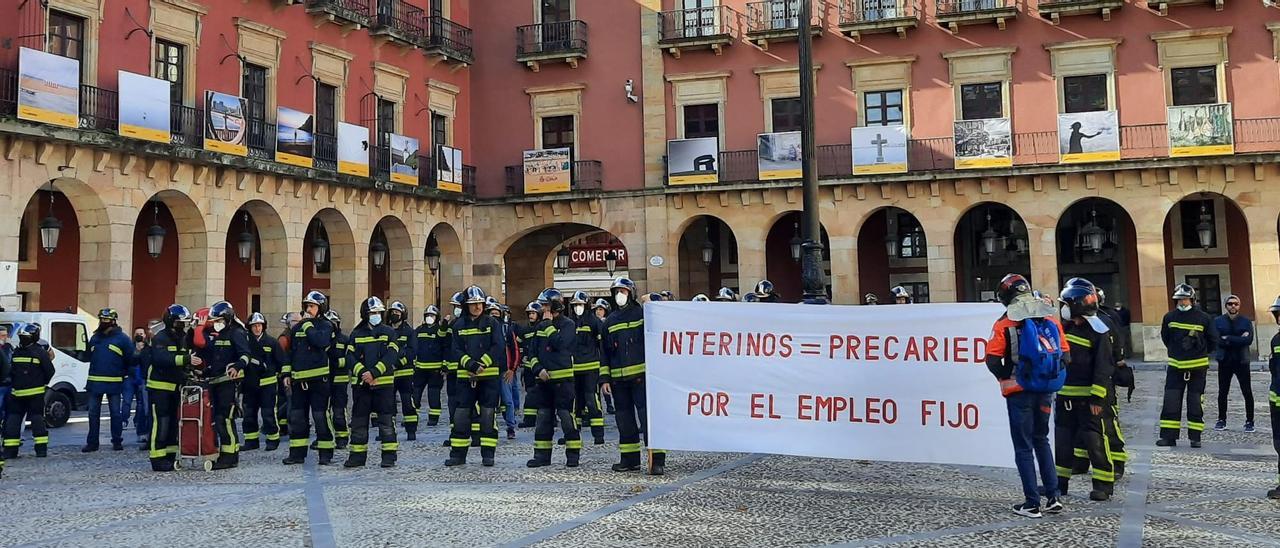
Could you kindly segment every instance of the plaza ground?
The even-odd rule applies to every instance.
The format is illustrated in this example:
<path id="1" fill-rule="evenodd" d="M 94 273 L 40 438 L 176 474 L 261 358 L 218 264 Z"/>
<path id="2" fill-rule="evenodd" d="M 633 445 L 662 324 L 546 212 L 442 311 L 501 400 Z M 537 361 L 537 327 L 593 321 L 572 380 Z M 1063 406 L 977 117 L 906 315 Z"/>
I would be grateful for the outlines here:
<path id="1" fill-rule="evenodd" d="M 37 461 L 26 442 L 22 459 L 10 460 L 0 484 L 0 512 L 7 524 L 0 545 L 61 546 L 112 545 L 225 546 L 231 545 L 314 546 L 778 546 L 782 545 L 1009 546 L 1276 546 L 1280 541 L 1279 503 L 1264 498 L 1277 473 L 1265 403 L 1258 403 L 1258 433 L 1242 433 L 1238 391 L 1228 432 L 1206 432 L 1204 449 L 1156 449 L 1153 444 L 1164 372 L 1142 369 L 1132 403 L 1124 404 L 1123 421 L 1131 455 L 1129 471 L 1111 502 L 1095 503 L 1071 496 L 1064 514 L 1035 521 L 1017 517 L 1007 509 L 1022 497 L 1013 470 L 850 461 L 739 454 L 672 453 L 665 477 L 612 473 L 608 466 L 616 460 L 616 434 L 610 421 L 607 446 L 586 445 L 582 469 L 565 469 L 559 448 L 552 467 L 529 471 L 523 464 L 531 455 L 531 429 L 520 430 L 516 442 L 500 441 L 496 468 L 482 468 L 474 448 L 470 464 L 457 470 L 443 468 L 445 427 L 432 428 L 416 442 L 403 442 L 398 468 L 381 470 L 372 454 L 370 467 L 354 471 L 335 466 L 281 466 L 284 450 L 244 452 L 238 470 L 153 474 L 128 431 L 124 452 L 102 451 L 88 455 L 78 452 L 87 426 L 82 418 L 52 432 L 50 458 Z M 1210 373 L 1206 423 L 1216 420 L 1216 373 Z M 1268 374 L 1255 371 L 1254 394 L 1265 395 Z"/>

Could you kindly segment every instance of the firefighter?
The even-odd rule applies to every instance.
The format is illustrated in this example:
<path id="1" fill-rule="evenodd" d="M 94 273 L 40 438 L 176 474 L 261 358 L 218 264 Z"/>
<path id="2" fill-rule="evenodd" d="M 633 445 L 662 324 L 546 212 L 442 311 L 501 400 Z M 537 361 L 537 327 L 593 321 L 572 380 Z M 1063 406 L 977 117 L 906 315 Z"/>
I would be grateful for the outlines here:
<path id="1" fill-rule="evenodd" d="M 81 452 L 98 451 L 102 397 L 107 397 L 110 424 L 112 449 L 118 451 L 123 450 L 123 411 L 121 399 L 124 379 L 128 374 L 133 360 L 134 344 L 118 325 L 118 312 L 112 308 L 102 308 L 98 314 L 99 324 L 89 341 L 90 351 L 90 365 L 86 388 L 89 396 L 88 407 L 89 426 L 86 443 Z"/>
<path id="2" fill-rule="evenodd" d="M 1267 496 L 1272 499 L 1280 499 L 1280 333 L 1276 333 L 1271 340 L 1271 352 L 1269 360 L 1269 368 L 1271 375 L 1271 381 L 1269 389 L 1269 405 L 1273 443 L 1273 447 L 1278 456 L 1277 473 L 1277 487 L 1268 491 Z M 1280 297 L 1268 308 L 1276 322 L 1280 325 Z"/>
<path id="3" fill-rule="evenodd" d="M 387 309 L 378 297 L 371 296 L 362 303 L 360 309 L 361 322 L 351 331 L 348 348 L 348 360 L 351 366 L 352 390 L 351 440 L 348 457 L 343 466 L 347 468 L 362 467 L 366 465 L 371 414 L 376 415 L 381 453 L 381 468 L 395 467 L 398 450 L 398 443 L 394 424 L 395 408 L 395 371 L 401 355 L 395 341 L 398 334 L 383 321 Z"/>
<path id="4" fill-rule="evenodd" d="M 693 302 L 710 302 L 710 299 L 704 294 L 700 293 L 696 295 L 690 300 Z"/>
<path id="5" fill-rule="evenodd" d="M 149 455 L 153 471 L 162 472 L 173 471 L 178 447 L 177 441 L 179 397 L 178 388 L 185 378 L 184 368 L 189 366 L 198 367 L 203 363 L 201 358 L 191 355 L 191 342 L 187 329 L 192 320 L 192 314 L 188 308 L 179 304 L 172 304 L 166 310 L 162 319 L 165 327 L 152 336 L 146 384 L 152 420 L 151 425 Z"/>
<path id="6" fill-rule="evenodd" d="M 427 426 L 436 426 L 439 422 L 442 410 L 441 399 L 441 390 L 444 384 L 442 327 L 439 321 L 439 310 L 437 306 L 431 305 L 424 310 L 422 323 L 415 331 L 414 393 L 413 400 L 415 408 L 421 409 L 423 391 L 426 390 L 428 406 L 428 417 Z"/>
<path id="7" fill-rule="evenodd" d="M 594 445 L 602 445 L 604 441 L 604 420 L 599 396 L 601 343 L 603 323 L 593 314 L 588 314 L 586 308 L 589 298 L 585 291 L 576 291 L 570 301 L 569 317 L 576 323 L 576 343 L 573 350 L 573 366 L 576 403 L 573 409 L 576 417 L 585 419 L 591 430 Z"/>
<path id="8" fill-rule="evenodd" d="M 203 367 L 203 376 L 209 383 L 213 409 L 214 430 L 219 440 L 219 455 L 213 469 L 224 469 L 237 467 L 239 458 L 239 436 L 234 422 L 237 404 L 238 381 L 253 362 L 248 333 L 240 322 L 231 304 L 226 301 L 219 301 L 210 306 L 208 322 L 202 334 L 211 348 Z"/>
<path id="9" fill-rule="evenodd" d="M 521 379 L 525 388 L 525 392 L 522 421 L 519 427 L 535 427 L 538 407 L 541 403 L 542 399 L 541 389 L 538 385 L 532 371 L 532 358 L 536 356 L 537 350 L 537 339 L 539 331 L 544 327 L 543 322 L 542 304 L 537 301 L 531 301 L 525 308 L 528 321 L 526 325 L 521 327 L 519 335 L 522 349 L 521 370 Z"/>
<path id="10" fill-rule="evenodd" d="M 333 342 L 333 326 L 324 316 L 329 310 L 328 297 L 321 292 L 312 290 L 302 300 L 301 321 L 295 325 L 290 334 L 290 359 L 285 371 L 285 386 L 290 390 L 289 455 L 282 462 L 286 465 L 302 464 L 306 457 L 312 421 L 315 423 L 318 464 L 330 465 L 335 445 L 329 413 L 330 399 L 330 384 L 329 349 Z"/>
<path id="11" fill-rule="evenodd" d="M 610 310 L 608 302 L 605 299 L 601 298 L 596 300 L 593 306 L 593 312 L 596 316 L 596 317 L 602 321 L 606 318 Z"/>
<path id="12" fill-rule="evenodd" d="M 413 381 L 415 357 L 415 347 L 414 342 L 416 337 L 414 329 L 408 320 L 408 309 L 401 301 L 392 301 L 387 307 L 385 322 L 396 334 L 396 344 L 401 354 L 396 366 L 395 377 L 395 387 L 399 402 L 399 410 L 402 416 L 402 424 L 406 433 L 406 439 L 410 441 L 416 440 L 418 421 L 418 409 L 414 404 L 413 391 Z"/>
<path id="13" fill-rule="evenodd" d="M 640 432 L 644 429 L 646 441 L 648 436 L 646 406 L 643 308 L 633 299 L 637 294 L 636 285 L 629 278 L 619 277 L 610 286 L 617 309 L 607 318 L 603 327 L 601 380 L 604 393 L 613 395 L 617 406 L 617 420 L 621 461 L 611 467 L 616 472 L 638 471 L 641 465 Z M 648 474 L 663 475 L 665 468 L 665 451 L 651 448 Z"/>
<path id="14" fill-rule="evenodd" d="M 1067 376 L 1065 384 L 1058 394 L 1054 416 L 1056 466 L 1059 494 L 1067 495 L 1073 469 L 1074 451 L 1077 440 L 1083 441 L 1092 469 L 1093 488 L 1089 495 L 1092 501 L 1106 501 L 1112 496 L 1115 479 L 1103 411 L 1112 388 L 1111 381 L 1114 365 L 1109 327 L 1096 316 L 1097 297 L 1091 285 L 1069 285 L 1060 293 L 1061 313 L 1071 356 L 1067 363 Z"/>
<path id="15" fill-rule="evenodd" d="M 721 287 L 718 291 L 714 300 L 722 302 L 734 302 L 738 300 L 738 296 L 734 290 L 728 287 Z"/>
<path id="16" fill-rule="evenodd" d="M 1110 340 L 1112 352 L 1111 359 L 1113 366 L 1112 389 L 1108 391 L 1106 404 L 1103 409 L 1103 431 L 1106 438 L 1106 444 L 1112 463 L 1116 482 L 1122 478 L 1127 460 L 1123 436 L 1118 418 L 1119 408 L 1117 389 L 1122 386 L 1132 386 L 1133 378 L 1124 361 L 1123 344 L 1119 332 L 1119 322 L 1103 306 L 1105 294 L 1086 278 L 1075 277 L 1068 280 L 1064 285 L 1068 287 L 1079 286 L 1094 292 L 1097 296 L 1098 307 L 1096 313 L 1088 314 L 1103 322 L 1107 328 L 1106 333 Z M 1090 470 L 1090 458 L 1083 437 L 1078 437 L 1073 448 L 1074 459 L 1073 474 L 1084 474 Z"/>
<path id="17" fill-rule="evenodd" d="M 457 387 L 458 367 L 458 357 L 454 350 L 453 339 L 455 335 L 454 326 L 460 321 L 463 314 L 463 292 L 456 292 L 451 296 L 452 313 L 451 318 L 446 325 L 442 325 L 441 342 L 443 352 L 445 376 L 445 387 L 449 418 L 449 425 L 451 430 L 458 403 Z M 446 437 L 442 445 L 446 447 L 452 447 L 452 438 Z"/>
<path id="18" fill-rule="evenodd" d="M 349 339 L 341 330 L 341 317 L 337 311 L 330 309 L 324 315 L 333 327 L 333 341 L 329 351 L 330 381 L 330 400 L 329 409 L 334 433 L 336 449 L 344 449 L 348 447 L 350 433 L 348 428 L 347 409 L 349 401 L 348 388 L 352 381 L 348 364 L 348 353 Z"/>
<path id="19" fill-rule="evenodd" d="M 280 437 L 275 408 L 276 388 L 283 353 L 276 338 L 270 336 L 265 332 L 266 321 L 262 314 L 254 312 L 248 322 L 250 334 L 250 348 L 254 363 L 246 370 L 241 386 L 242 405 L 244 409 L 243 426 L 245 443 L 242 450 L 255 450 L 259 448 L 261 436 L 265 433 L 266 438 L 265 451 L 273 451 L 279 446 Z M 262 421 L 259 427 L 259 415 Z"/>
<path id="20" fill-rule="evenodd" d="M 550 287 L 539 295 L 538 300 L 542 305 L 544 317 L 548 322 L 538 335 L 536 353 L 531 359 L 532 371 L 544 394 L 537 412 L 534 440 L 534 457 L 526 463 L 528 468 L 550 466 L 555 423 L 558 418 L 566 443 L 566 467 L 578 467 L 582 443 L 574 414 L 575 402 L 575 353 L 580 351 L 580 338 L 577 334 L 579 324 L 565 314 L 566 308 L 562 292 Z M 585 310 L 586 294 L 580 291 L 580 295 L 575 295 L 570 303 L 581 302 Z M 594 384 L 590 392 L 594 394 Z"/>
<path id="21" fill-rule="evenodd" d="M 445 462 L 445 466 L 457 466 L 465 463 L 471 436 L 470 431 L 477 403 L 479 406 L 478 420 L 480 435 L 482 464 L 487 467 L 493 466 L 497 442 L 495 419 L 498 402 L 500 369 L 497 365 L 496 356 L 503 351 L 500 330 L 494 319 L 484 312 L 487 295 L 480 287 L 473 285 L 464 290 L 465 314 L 454 322 L 452 342 L 454 354 L 458 357 L 458 371 L 456 379 L 458 402 L 452 424 L 450 457 Z"/>
<path id="22" fill-rule="evenodd" d="M 1160 418 L 1160 436 L 1156 446 L 1167 447 L 1176 446 L 1181 427 L 1182 403 L 1185 394 L 1187 410 L 1187 434 L 1192 448 L 1201 448 L 1201 435 L 1204 428 L 1203 417 L 1203 396 L 1209 364 L 1209 356 L 1214 350 L 1218 336 L 1212 320 L 1207 313 L 1195 307 L 1196 291 L 1186 283 L 1176 285 L 1172 297 L 1176 308 L 1163 317 L 1161 329 L 1161 339 L 1167 350 L 1169 359 L 1165 382 L 1164 400 Z"/>
<path id="23" fill-rule="evenodd" d="M 899 285 L 894 287 L 890 291 L 891 295 L 894 300 L 895 304 L 913 304 L 913 299 L 910 292 L 903 286 Z"/>
<path id="24" fill-rule="evenodd" d="M 8 376 L 12 384 L 12 391 L 6 401 L 3 431 L 3 456 L 0 461 L 16 458 L 21 444 L 21 432 L 25 421 L 30 421 L 34 444 L 34 452 L 37 457 L 47 457 L 48 433 L 44 418 L 46 385 L 53 378 L 54 370 L 49 348 L 40 343 L 41 327 L 35 323 L 26 323 L 17 329 L 18 347 L 13 350 Z"/>
<path id="25" fill-rule="evenodd" d="M 301 321 L 301 314 L 297 312 L 289 312 L 282 315 L 280 322 L 284 327 L 277 340 L 283 352 L 280 372 L 278 376 L 276 394 L 276 413 L 278 425 L 281 436 L 288 437 L 289 392 L 285 382 L 287 376 L 283 373 L 290 369 L 289 361 L 291 353 L 290 342 L 293 328 Z"/>
<path id="26" fill-rule="evenodd" d="M 864 297 L 864 305 L 878 305 L 878 297 L 873 293 L 867 293 Z"/>
<path id="27" fill-rule="evenodd" d="M 758 302 L 773 303 L 780 302 L 780 298 L 777 294 L 773 283 L 766 279 L 761 281 L 756 285 L 753 293 Z"/>

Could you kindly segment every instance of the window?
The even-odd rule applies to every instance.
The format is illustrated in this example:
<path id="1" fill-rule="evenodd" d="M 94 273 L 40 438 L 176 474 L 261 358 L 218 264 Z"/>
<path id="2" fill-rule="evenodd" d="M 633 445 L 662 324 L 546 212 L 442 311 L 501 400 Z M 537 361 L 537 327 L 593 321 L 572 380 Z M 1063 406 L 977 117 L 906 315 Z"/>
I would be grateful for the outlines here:
<path id="1" fill-rule="evenodd" d="M 395 115 L 396 103 L 379 97 L 377 101 L 376 120 L 376 130 L 378 133 L 379 146 L 386 147 L 390 145 L 390 134 L 395 133 L 396 129 L 395 124 Z"/>
<path id="2" fill-rule="evenodd" d="M 897 218 L 897 238 L 899 242 L 897 257 L 903 259 L 927 258 L 927 249 L 924 232 L 917 218 L 910 214 L 900 213 Z"/>
<path id="3" fill-rule="evenodd" d="M 242 95 L 245 99 L 247 108 L 246 115 L 248 126 L 248 143 L 249 147 L 265 148 L 269 138 L 273 141 L 276 136 L 272 135 L 268 136 L 266 131 L 267 89 L 267 69 L 263 67 L 244 62 L 242 74 Z"/>
<path id="4" fill-rule="evenodd" d="M 1107 74 L 1097 74 L 1094 75 L 1063 77 L 1064 108 L 1066 113 L 1101 111 L 1108 110 Z"/>
<path id="5" fill-rule="evenodd" d="M 1203 303 L 1205 312 L 1213 316 L 1222 315 L 1222 301 L 1220 277 L 1215 274 L 1209 274 L 1205 275 L 1185 275 L 1185 283 L 1195 288 L 1199 302 Z"/>
<path id="6" fill-rule="evenodd" d="M 1217 89 L 1217 66 L 1202 66 L 1202 67 L 1171 68 L 1170 74 L 1173 100 L 1173 106 L 1205 104 L 1218 104 Z"/>
<path id="7" fill-rule="evenodd" d="M 542 119 L 542 143 L 544 149 L 559 148 L 573 148 L 575 139 L 574 130 L 574 116 L 555 116 L 553 117 L 546 117 Z"/>
<path id="8" fill-rule="evenodd" d="M 431 114 L 431 128 L 432 144 L 437 147 L 449 145 L 447 131 L 447 116 L 433 112 Z"/>
<path id="9" fill-rule="evenodd" d="M 887 91 L 863 92 L 865 120 L 865 125 L 869 126 L 880 125 L 899 125 L 903 123 L 903 113 L 902 102 L 903 94 L 901 90 L 891 90 Z"/>
<path id="10" fill-rule="evenodd" d="M 771 100 L 772 131 L 777 132 L 800 131 L 802 123 L 801 118 L 801 100 L 795 96 L 791 98 L 775 98 Z"/>
<path id="11" fill-rule="evenodd" d="M 568 21 L 572 19 L 572 0 L 541 0 L 541 23 L 551 23 Z"/>
<path id="12" fill-rule="evenodd" d="M 1202 221 L 1215 228 L 1210 231 L 1209 249 L 1216 248 L 1218 244 L 1217 240 L 1218 236 L 1216 228 L 1215 207 L 1213 200 L 1184 200 L 1179 202 L 1180 212 L 1180 223 L 1181 245 L 1182 249 L 1202 249 L 1198 229 Z"/>
<path id="13" fill-rule="evenodd" d="M 769 0 L 768 7 L 769 25 L 768 29 L 795 29 L 799 28 L 799 0 Z"/>
<path id="14" fill-rule="evenodd" d="M 903 286 L 909 293 L 912 297 L 912 301 L 918 304 L 929 303 L 929 287 L 928 282 L 904 282 L 898 285 Z"/>
<path id="15" fill-rule="evenodd" d="M 337 91 L 336 87 L 328 84 L 316 82 L 316 134 L 331 136 L 336 135 L 337 109 L 336 103 Z"/>
<path id="16" fill-rule="evenodd" d="M 50 10 L 48 15 L 47 30 L 47 52 L 75 59 L 81 61 L 81 70 L 83 76 L 84 62 L 85 19 L 56 10 Z"/>
<path id="17" fill-rule="evenodd" d="M 1003 84 L 999 82 L 990 82 L 992 83 L 966 84 L 961 86 L 961 119 L 966 120 L 972 120 L 996 118 L 1004 117 L 1002 96 Z"/>
<path id="18" fill-rule="evenodd" d="M 683 29 L 683 36 L 689 38 L 715 35 L 718 31 L 719 12 L 716 8 L 716 0 L 683 0 L 682 6 L 683 12 L 682 20 L 680 23 Z"/>
<path id="19" fill-rule="evenodd" d="M 701 104 L 684 106 L 684 138 L 698 138 L 719 137 L 719 104 Z"/>
<path id="20" fill-rule="evenodd" d="M 83 357 L 88 348 L 86 328 L 84 324 L 68 322 L 52 322 L 49 337 L 50 345 L 62 352 L 78 359 Z"/>
<path id="21" fill-rule="evenodd" d="M 183 103 L 185 88 L 185 50 L 184 46 L 163 40 L 156 39 L 154 73 L 155 77 L 171 83 L 171 104 L 179 105 Z"/>

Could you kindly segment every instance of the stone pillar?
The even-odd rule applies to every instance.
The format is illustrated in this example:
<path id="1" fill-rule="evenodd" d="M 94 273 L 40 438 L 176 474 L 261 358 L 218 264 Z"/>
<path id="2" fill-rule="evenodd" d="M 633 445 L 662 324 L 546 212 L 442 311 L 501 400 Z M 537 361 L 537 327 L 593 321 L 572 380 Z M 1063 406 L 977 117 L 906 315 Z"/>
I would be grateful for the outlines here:
<path id="1" fill-rule="evenodd" d="M 924 216 L 918 216 L 926 233 L 929 290 L 930 296 L 930 302 L 936 303 L 955 302 L 957 298 L 956 276 L 957 262 L 955 255 L 954 234 L 955 222 L 951 222 L 947 228 L 926 223 Z"/>
<path id="2" fill-rule="evenodd" d="M 747 225 L 745 226 L 735 226 L 735 235 L 738 239 L 738 265 L 740 293 L 744 294 L 753 290 L 756 283 L 766 278 L 767 273 L 766 260 L 766 242 L 769 226 Z"/>
<path id="3" fill-rule="evenodd" d="M 629 271 L 641 292 L 653 292 L 665 290 L 678 291 L 680 264 L 679 244 L 680 234 L 672 234 L 668 224 L 667 198 L 661 195 L 643 197 L 643 224 L 636 233 L 615 235 L 627 245 L 627 251 L 633 255 L 629 259 Z M 648 260 L 654 256 L 661 256 L 664 262 L 659 266 L 653 266 Z"/>
<path id="4" fill-rule="evenodd" d="M 644 121 L 643 128 L 644 180 L 646 188 L 662 188 L 665 176 L 665 164 L 662 157 L 666 154 L 667 131 L 666 122 L 666 84 L 664 80 L 665 69 L 662 49 L 659 45 L 660 31 L 658 14 L 662 9 L 662 0 L 638 0 L 640 11 L 640 46 L 641 68 L 640 87 Z M 675 278 L 662 280 L 669 288 Z M 658 197 L 659 204 L 663 204 L 663 197 Z"/>
<path id="5" fill-rule="evenodd" d="M 1056 298 L 1058 289 L 1060 291 L 1056 241 L 1056 226 L 1044 227 L 1028 218 L 1027 223 L 1030 269 L 1029 277 L 1033 288 L 1037 289 Z"/>
<path id="6" fill-rule="evenodd" d="M 1138 265 L 1144 324 L 1140 329 L 1135 329 L 1131 335 L 1134 339 L 1135 353 L 1138 346 L 1137 340 L 1141 340 L 1142 361 L 1161 362 L 1167 360 L 1167 353 L 1160 338 L 1161 319 L 1170 309 L 1170 291 L 1166 279 L 1166 259 L 1163 236 L 1163 219 L 1153 219 L 1161 215 L 1145 214 L 1130 209 L 1134 217 L 1136 232 L 1136 251 L 1138 255 Z"/>
<path id="7" fill-rule="evenodd" d="M 1280 294 L 1280 233 L 1278 233 L 1277 220 L 1280 214 L 1272 201 L 1266 204 L 1270 207 L 1252 206 L 1244 208 L 1247 224 L 1251 229 L 1249 236 L 1251 267 L 1255 310 L 1242 312 L 1255 319 L 1256 329 L 1255 340 L 1260 359 L 1268 359 L 1272 352 L 1271 339 L 1277 331 L 1277 326 L 1268 308 Z"/>
<path id="8" fill-rule="evenodd" d="M 831 271 L 832 299 L 832 304 L 857 304 L 861 302 L 859 293 L 857 236 L 839 236 L 829 233 Z"/>
<path id="9" fill-rule="evenodd" d="M 133 310 L 132 258 L 134 226 L 137 211 L 130 208 L 117 208 L 109 207 L 105 210 L 77 212 L 81 227 L 79 298 L 80 308 L 94 315 L 99 308 L 114 307 L 120 314 L 119 324 L 126 326 L 133 325 Z"/>

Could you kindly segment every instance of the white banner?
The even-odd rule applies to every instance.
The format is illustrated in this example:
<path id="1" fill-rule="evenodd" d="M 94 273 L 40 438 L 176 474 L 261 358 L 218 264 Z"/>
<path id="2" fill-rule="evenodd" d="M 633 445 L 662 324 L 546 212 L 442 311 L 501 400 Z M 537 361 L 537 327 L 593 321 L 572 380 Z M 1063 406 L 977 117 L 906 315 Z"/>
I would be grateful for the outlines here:
<path id="1" fill-rule="evenodd" d="M 1014 463 L 1005 403 L 997 383 L 985 366 L 985 342 L 1003 308 L 995 304 L 925 304 L 890 306 L 822 306 L 787 304 L 664 302 L 645 305 L 646 372 L 650 447 L 675 450 L 766 453 L 849 459 L 1013 467 Z"/>

